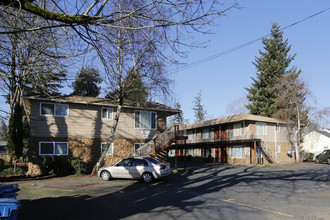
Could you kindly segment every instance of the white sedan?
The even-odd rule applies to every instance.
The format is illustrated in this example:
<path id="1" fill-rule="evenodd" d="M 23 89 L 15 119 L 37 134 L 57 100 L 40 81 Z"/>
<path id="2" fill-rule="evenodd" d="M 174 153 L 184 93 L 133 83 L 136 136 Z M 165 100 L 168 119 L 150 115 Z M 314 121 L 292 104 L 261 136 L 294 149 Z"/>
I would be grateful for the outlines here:
<path id="1" fill-rule="evenodd" d="M 102 178 L 103 180 L 107 181 L 113 178 L 136 179 L 141 179 L 146 182 L 150 182 L 154 179 L 158 179 L 170 175 L 171 173 L 170 165 L 168 163 L 164 163 L 154 158 L 150 157 L 128 157 L 115 164 L 111 166 L 103 167 L 98 171 L 98 176 Z"/>

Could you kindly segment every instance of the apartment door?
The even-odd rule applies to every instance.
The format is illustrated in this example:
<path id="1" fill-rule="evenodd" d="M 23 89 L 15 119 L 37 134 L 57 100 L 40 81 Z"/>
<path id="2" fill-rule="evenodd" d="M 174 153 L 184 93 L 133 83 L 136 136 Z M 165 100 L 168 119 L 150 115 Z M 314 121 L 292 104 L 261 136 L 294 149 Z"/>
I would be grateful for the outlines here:
<path id="1" fill-rule="evenodd" d="M 221 163 L 227 163 L 227 156 L 226 147 L 221 147 Z"/>
<path id="2" fill-rule="evenodd" d="M 226 126 L 222 126 L 221 129 L 221 139 L 222 141 L 226 141 L 227 139 L 227 131 Z"/>

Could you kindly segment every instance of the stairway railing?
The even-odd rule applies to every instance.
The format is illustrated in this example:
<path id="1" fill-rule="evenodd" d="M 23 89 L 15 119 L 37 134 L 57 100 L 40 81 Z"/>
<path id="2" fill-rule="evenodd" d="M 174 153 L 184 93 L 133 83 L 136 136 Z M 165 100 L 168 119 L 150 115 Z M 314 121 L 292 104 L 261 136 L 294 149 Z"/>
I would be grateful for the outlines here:
<path id="1" fill-rule="evenodd" d="M 158 151 L 161 147 L 167 143 L 172 139 L 175 138 L 175 131 L 174 127 L 171 127 L 164 132 L 154 138 L 133 152 L 134 156 L 147 156 L 154 152 L 154 151 Z"/>
<path id="2" fill-rule="evenodd" d="M 261 150 L 264 154 L 267 160 L 271 163 L 276 163 L 276 164 L 278 163 L 276 159 L 272 153 L 267 149 L 266 145 L 265 145 L 262 143 L 264 142 L 260 143 L 260 148 Z"/>

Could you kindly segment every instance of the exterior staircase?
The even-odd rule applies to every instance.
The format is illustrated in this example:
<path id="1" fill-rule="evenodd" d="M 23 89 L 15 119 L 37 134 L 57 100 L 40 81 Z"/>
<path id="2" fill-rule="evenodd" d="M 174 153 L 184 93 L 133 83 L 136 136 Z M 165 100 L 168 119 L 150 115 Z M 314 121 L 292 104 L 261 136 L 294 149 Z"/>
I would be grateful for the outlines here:
<path id="1" fill-rule="evenodd" d="M 167 157 L 166 152 L 166 148 L 175 142 L 175 127 L 171 127 L 164 132 L 154 138 L 147 143 L 141 146 L 141 147 L 134 151 L 133 155 L 136 156 L 150 156 L 157 157 L 162 160 L 166 160 Z"/>
<path id="2" fill-rule="evenodd" d="M 262 151 L 266 158 L 269 163 L 275 163 L 277 164 L 278 162 L 274 156 L 266 147 L 266 144 L 265 146 L 262 142 L 260 145 L 261 152 Z"/>

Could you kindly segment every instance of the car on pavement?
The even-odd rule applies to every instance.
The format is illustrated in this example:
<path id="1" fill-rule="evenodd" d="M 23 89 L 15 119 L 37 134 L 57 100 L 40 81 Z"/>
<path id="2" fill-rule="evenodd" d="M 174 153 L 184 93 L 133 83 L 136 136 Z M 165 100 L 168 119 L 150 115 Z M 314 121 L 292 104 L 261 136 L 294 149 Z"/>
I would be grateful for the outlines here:
<path id="1" fill-rule="evenodd" d="M 325 150 L 321 153 L 316 156 L 315 161 L 317 163 L 328 163 L 330 166 L 330 148 L 329 150 Z"/>
<path id="2" fill-rule="evenodd" d="M 103 180 L 107 181 L 113 178 L 134 179 L 142 179 L 143 181 L 148 183 L 155 179 L 158 179 L 170 175 L 171 173 L 170 165 L 168 163 L 164 163 L 154 158 L 150 157 L 128 157 L 123 159 L 117 163 L 113 165 L 100 168 L 98 172 L 98 176 L 102 178 Z"/>

